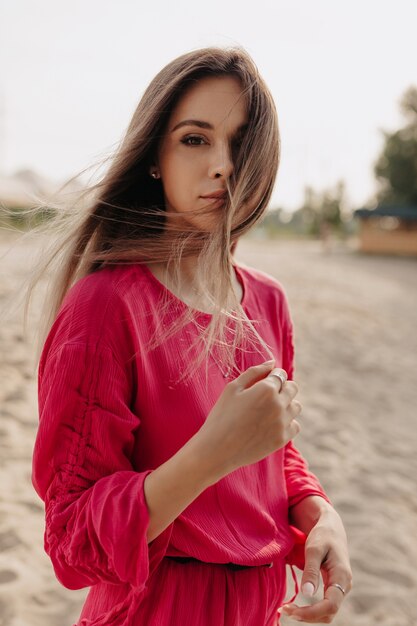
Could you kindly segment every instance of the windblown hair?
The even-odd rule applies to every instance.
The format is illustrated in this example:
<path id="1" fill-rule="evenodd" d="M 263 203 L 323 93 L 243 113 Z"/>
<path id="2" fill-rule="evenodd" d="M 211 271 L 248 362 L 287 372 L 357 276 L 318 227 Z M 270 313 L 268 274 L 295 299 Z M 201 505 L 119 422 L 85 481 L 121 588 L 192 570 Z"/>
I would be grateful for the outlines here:
<path id="1" fill-rule="evenodd" d="M 271 94 L 249 55 L 241 48 L 226 49 L 211 47 L 184 54 L 171 62 L 158 73 L 143 94 L 125 134 L 110 161 L 110 165 L 100 181 L 84 190 L 78 202 L 56 216 L 46 229 L 60 233 L 52 249 L 36 270 L 29 292 L 29 300 L 34 287 L 47 269 L 52 277 L 44 311 L 41 343 L 50 328 L 68 290 L 77 280 L 110 264 L 163 262 L 169 270 L 172 284 L 181 285 L 180 261 L 183 256 L 193 255 L 197 257 L 197 276 L 213 306 L 210 324 L 199 333 L 202 347 L 184 375 L 188 375 L 208 356 L 215 345 L 221 348 L 223 367 L 234 367 L 236 347 L 261 346 L 257 351 L 270 355 L 269 349 L 259 336 L 234 294 L 231 279 L 234 245 L 264 214 L 271 195 L 279 163 L 280 144 L 276 109 Z M 209 233 L 175 222 L 181 215 L 170 215 L 170 228 L 165 227 L 167 214 L 161 181 L 152 178 L 148 172 L 155 160 L 171 114 L 182 95 L 202 77 L 235 76 L 240 82 L 248 116 L 248 126 L 239 145 L 233 153 L 233 174 L 227 182 L 228 197 L 222 211 L 222 219 L 217 218 Z M 195 311 L 188 307 L 181 319 L 153 342 L 151 349 L 194 318 Z"/>

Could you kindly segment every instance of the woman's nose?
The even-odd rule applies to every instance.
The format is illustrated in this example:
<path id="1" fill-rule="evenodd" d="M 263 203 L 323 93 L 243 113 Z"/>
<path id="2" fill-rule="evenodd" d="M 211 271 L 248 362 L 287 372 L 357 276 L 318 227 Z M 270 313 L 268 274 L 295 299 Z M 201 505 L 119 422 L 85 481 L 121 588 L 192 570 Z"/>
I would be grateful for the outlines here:
<path id="1" fill-rule="evenodd" d="M 209 170 L 209 178 L 217 178 L 222 177 L 226 179 L 230 177 L 232 173 L 233 169 L 233 164 L 229 147 L 222 145 L 216 150 L 210 163 Z"/>

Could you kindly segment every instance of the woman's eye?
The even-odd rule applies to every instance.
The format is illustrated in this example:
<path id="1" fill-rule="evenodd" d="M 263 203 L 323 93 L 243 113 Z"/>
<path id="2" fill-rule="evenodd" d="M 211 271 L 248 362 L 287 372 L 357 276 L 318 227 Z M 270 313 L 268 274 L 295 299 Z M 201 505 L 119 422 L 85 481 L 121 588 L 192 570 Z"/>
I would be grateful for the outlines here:
<path id="1" fill-rule="evenodd" d="M 185 144 L 186 145 L 193 146 L 204 145 L 206 142 L 204 138 L 200 136 L 194 135 L 190 135 L 181 139 L 181 143 Z"/>
<path id="2" fill-rule="evenodd" d="M 244 138 L 243 136 L 238 136 L 233 142 L 234 147 L 238 148 L 242 145 Z"/>

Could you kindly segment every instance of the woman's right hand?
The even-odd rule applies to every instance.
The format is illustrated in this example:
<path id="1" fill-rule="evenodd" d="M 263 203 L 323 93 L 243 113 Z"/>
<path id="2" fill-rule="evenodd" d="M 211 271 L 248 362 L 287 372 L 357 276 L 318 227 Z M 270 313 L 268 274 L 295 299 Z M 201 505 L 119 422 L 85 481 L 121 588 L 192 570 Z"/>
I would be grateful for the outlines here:
<path id="1" fill-rule="evenodd" d="M 269 361 L 260 365 L 249 368 L 233 381 L 228 383 L 197 435 L 203 447 L 205 454 L 209 453 L 216 473 L 223 476 L 240 467 L 257 462 L 285 445 L 299 433 L 301 427 L 295 418 L 300 414 L 303 406 L 294 398 L 298 392 L 298 385 L 293 381 L 287 381 L 283 387 L 279 378 L 270 375 L 274 368 L 274 362 Z"/>
<path id="2" fill-rule="evenodd" d="M 298 391 L 297 385 L 292 381 L 287 381 L 282 389 L 280 380 L 270 374 L 275 366 L 272 361 L 250 368 L 226 386 L 201 428 L 167 461 L 148 474 L 144 482 L 144 491 L 150 518 L 147 534 L 148 543 L 152 541 L 173 521 L 206 489 L 239 467 L 255 463 L 286 444 L 299 432 L 300 427 L 295 418 L 301 413 L 301 404 L 294 399 Z"/>

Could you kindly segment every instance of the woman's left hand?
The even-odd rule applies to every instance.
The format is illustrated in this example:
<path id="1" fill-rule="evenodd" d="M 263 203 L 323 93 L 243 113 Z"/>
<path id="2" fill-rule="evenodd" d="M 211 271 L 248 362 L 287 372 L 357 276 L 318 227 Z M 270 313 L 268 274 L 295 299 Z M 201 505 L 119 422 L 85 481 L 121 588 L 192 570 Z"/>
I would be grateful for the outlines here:
<path id="1" fill-rule="evenodd" d="M 352 575 L 348 552 L 346 532 L 340 517 L 332 507 L 328 506 L 321 513 L 318 520 L 308 533 L 305 548 L 305 565 L 301 585 L 302 594 L 306 597 L 312 597 L 318 588 L 321 574 L 324 588 L 324 597 L 314 604 L 302 607 L 294 603 L 285 605 L 279 611 L 297 621 L 312 623 L 330 623 L 337 613 L 345 596 L 352 589 Z"/>

